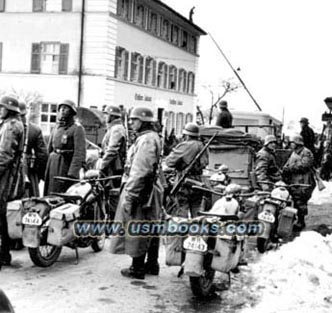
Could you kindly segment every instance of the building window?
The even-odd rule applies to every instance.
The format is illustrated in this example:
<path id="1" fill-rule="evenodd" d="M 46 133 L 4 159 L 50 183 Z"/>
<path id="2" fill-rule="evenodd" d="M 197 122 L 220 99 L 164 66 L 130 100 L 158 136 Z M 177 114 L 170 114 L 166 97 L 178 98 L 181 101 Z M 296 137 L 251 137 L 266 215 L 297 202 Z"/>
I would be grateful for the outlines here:
<path id="1" fill-rule="evenodd" d="M 189 45 L 189 51 L 192 53 L 196 53 L 197 51 L 197 38 L 195 36 L 191 36 L 190 38 Z"/>
<path id="2" fill-rule="evenodd" d="M 187 74 L 185 70 L 184 69 L 180 69 L 179 72 L 179 91 L 184 92 L 188 91 L 187 90 Z"/>
<path id="3" fill-rule="evenodd" d="M 179 39 L 178 41 L 179 37 L 178 39 L 179 35 L 179 29 L 176 25 L 172 25 L 171 40 L 173 44 L 178 45 Z"/>
<path id="4" fill-rule="evenodd" d="M 41 119 L 41 123 L 40 123 L 43 133 L 47 134 L 51 133 L 53 128 L 55 127 L 57 119 L 57 104 L 47 103 L 42 103 L 41 108 L 41 113 L 40 117 Z"/>
<path id="5" fill-rule="evenodd" d="M 158 65 L 158 71 L 157 82 L 157 86 L 160 88 L 167 88 L 167 66 L 164 62 L 160 62 Z"/>
<path id="6" fill-rule="evenodd" d="M 139 3 L 136 6 L 135 10 L 134 23 L 138 26 L 142 27 L 143 29 L 145 26 L 145 22 L 144 24 L 145 18 L 145 9 L 143 5 Z"/>
<path id="7" fill-rule="evenodd" d="M 63 44 L 55 42 L 44 42 L 42 43 L 33 43 L 32 46 L 31 69 L 31 73 L 56 74 L 67 74 L 68 70 L 68 62 L 69 48 L 69 44 Z"/>
<path id="8" fill-rule="evenodd" d="M 153 58 L 149 57 L 147 57 L 145 61 L 145 84 L 148 85 L 155 86 L 156 80 L 156 62 Z"/>
<path id="9" fill-rule="evenodd" d="M 168 88 L 172 90 L 176 90 L 177 88 L 177 71 L 176 67 L 172 65 L 172 66 L 169 67 L 169 84 Z"/>
<path id="10" fill-rule="evenodd" d="M 71 12 L 72 10 L 72 0 L 62 0 L 62 11 L 67 12 Z"/>
<path id="11" fill-rule="evenodd" d="M 191 94 L 194 94 L 195 88 L 195 76 L 193 72 L 189 72 L 188 75 L 188 84 L 187 88 L 188 88 L 187 92 Z"/>
<path id="12" fill-rule="evenodd" d="M 117 47 L 116 50 L 115 72 L 114 76 L 117 78 L 125 80 L 127 80 L 128 74 L 129 53 L 128 51 L 121 47 Z"/>
<path id="13" fill-rule="evenodd" d="M 5 0 L 0 0 L 0 12 L 4 12 L 5 10 Z"/>
<path id="14" fill-rule="evenodd" d="M 130 0 L 119 0 L 118 3 L 118 15 L 123 18 L 129 21 L 131 21 L 131 9 L 132 1 Z"/>
<path id="15" fill-rule="evenodd" d="M 1 41 L 0 44 L 0 73 L 2 70 L 2 56 L 3 52 L 2 54 L 3 49 L 3 45 Z"/>
<path id="16" fill-rule="evenodd" d="M 46 9 L 46 0 L 33 0 L 33 12 L 44 12 Z"/>
<path id="17" fill-rule="evenodd" d="M 185 119 L 185 123 L 188 123 L 193 121 L 193 115 L 191 113 L 187 113 Z"/>
<path id="18" fill-rule="evenodd" d="M 188 41 L 188 33 L 186 31 L 182 31 L 181 46 L 183 48 L 187 49 Z"/>
<path id="19" fill-rule="evenodd" d="M 168 117 L 166 123 L 166 128 L 169 135 L 175 128 L 175 116 L 174 112 L 170 111 L 168 114 Z"/>
<path id="20" fill-rule="evenodd" d="M 130 80 L 134 82 L 143 83 L 143 70 L 144 60 L 142 56 L 138 53 L 135 52 L 131 54 L 131 71 Z"/>
<path id="21" fill-rule="evenodd" d="M 162 23 L 161 34 L 162 38 L 166 40 L 169 40 L 169 21 L 164 19 Z"/>
<path id="22" fill-rule="evenodd" d="M 157 35 L 158 35 L 158 15 L 156 13 L 152 12 L 150 12 L 149 26 L 149 30 L 152 34 Z"/>
<path id="23" fill-rule="evenodd" d="M 184 124 L 184 114 L 182 113 L 177 113 L 176 118 L 176 132 L 179 136 L 181 134 Z"/>

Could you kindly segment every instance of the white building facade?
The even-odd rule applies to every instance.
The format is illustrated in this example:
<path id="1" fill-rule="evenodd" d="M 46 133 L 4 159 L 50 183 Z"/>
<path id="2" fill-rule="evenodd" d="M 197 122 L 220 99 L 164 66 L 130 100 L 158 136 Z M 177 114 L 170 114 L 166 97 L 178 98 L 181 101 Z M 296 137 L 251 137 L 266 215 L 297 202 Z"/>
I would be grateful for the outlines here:
<path id="1" fill-rule="evenodd" d="M 39 115 L 40 123 L 44 131 L 48 133 L 56 121 L 57 103 L 64 99 L 71 99 L 81 106 L 102 109 L 106 104 L 122 105 L 128 109 L 137 106 L 148 106 L 159 116 L 167 116 L 168 129 L 174 128 L 178 134 L 186 122 L 192 120 L 195 112 L 195 84 L 197 80 L 198 54 L 199 37 L 206 33 L 201 29 L 158 0 L 0 0 L 0 89 L 1 93 L 37 94 L 41 103 Z"/>

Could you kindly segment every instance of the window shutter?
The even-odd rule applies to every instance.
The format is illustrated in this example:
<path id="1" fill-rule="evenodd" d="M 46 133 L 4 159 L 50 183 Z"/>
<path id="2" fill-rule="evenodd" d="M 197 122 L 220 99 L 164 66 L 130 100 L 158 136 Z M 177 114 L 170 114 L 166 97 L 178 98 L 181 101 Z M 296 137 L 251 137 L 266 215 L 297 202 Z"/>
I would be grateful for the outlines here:
<path id="1" fill-rule="evenodd" d="M 67 74 L 68 70 L 68 62 L 69 48 L 69 44 L 61 44 L 60 46 L 60 50 L 59 67 L 59 74 Z"/>
<path id="2" fill-rule="evenodd" d="M 0 73 L 2 70 L 2 52 L 3 48 L 2 50 L 3 45 L 0 41 Z"/>
<path id="3" fill-rule="evenodd" d="M 72 10 L 72 0 L 62 0 L 62 11 L 67 12 L 71 12 Z"/>
<path id="4" fill-rule="evenodd" d="M 156 64 L 157 65 L 155 60 L 153 60 L 152 63 L 152 86 L 155 86 L 156 84 L 156 66 L 157 68 Z"/>
<path id="5" fill-rule="evenodd" d="M 44 11 L 44 1 L 46 0 L 33 0 L 33 12 L 40 12 Z"/>
<path id="6" fill-rule="evenodd" d="M 120 47 L 116 47 L 115 53 L 115 57 L 114 72 L 114 77 L 117 78 L 118 78 L 120 62 L 121 55 L 121 51 Z"/>
<path id="7" fill-rule="evenodd" d="M 32 46 L 31 63 L 31 73 L 40 73 L 40 61 L 41 45 L 38 43 L 33 43 Z"/>
<path id="8" fill-rule="evenodd" d="M 125 63 L 124 67 L 125 65 L 124 70 L 124 74 L 123 79 L 126 80 L 128 79 L 128 69 L 129 57 L 129 53 L 127 50 L 125 53 L 125 62 L 123 63 Z"/>
<path id="9" fill-rule="evenodd" d="M 4 12 L 5 10 L 5 0 L 0 0 L 0 12 Z"/>

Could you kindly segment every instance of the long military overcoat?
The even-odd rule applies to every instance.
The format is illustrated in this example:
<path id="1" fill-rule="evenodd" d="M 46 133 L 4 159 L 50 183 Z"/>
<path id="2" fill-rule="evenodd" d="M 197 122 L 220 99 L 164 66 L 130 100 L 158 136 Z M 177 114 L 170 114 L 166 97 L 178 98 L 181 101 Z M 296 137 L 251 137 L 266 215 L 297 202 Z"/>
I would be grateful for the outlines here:
<path id="1" fill-rule="evenodd" d="M 84 167 L 86 158 L 86 147 L 85 132 L 83 127 L 77 123 L 73 123 L 65 126 L 58 124 L 52 133 L 49 140 L 48 147 L 49 158 L 47 163 L 45 179 L 45 184 L 44 195 L 48 195 L 52 192 L 65 192 L 67 188 L 72 184 L 63 181 L 54 179 L 54 176 L 57 176 L 79 178 L 79 172 L 82 167 Z"/>
<path id="2" fill-rule="evenodd" d="M 156 178 L 160 155 L 161 148 L 160 139 L 157 133 L 151 130 L 147 130 L 139 134 L 135 142 L 130 148 L 127 155 L 124 178 L 125 185 L 121 193 L 120 198 L 115 217 L 115 221 L 120 222 L 126 231 L 130 221 L 145 221 L 158 220 L 159 216 L 158 208 L 155 202 L 152 206 L 145 207 L 153 190 L 154 182 Z M 149 245 L 150 239 L 145 237 L 131 236 L 127 231 L 124 236 L 116 236 L 112 237 L 110 251 L 115 254 L 127 254 L 133 257 L 138 257 L 147 252 Z M 162 196 L 161 192 L 154 195 L 161 197 L 157 200 L 161 203 Z M 132 207 L 131 212 L 125 211 L 128 205 Z"/>

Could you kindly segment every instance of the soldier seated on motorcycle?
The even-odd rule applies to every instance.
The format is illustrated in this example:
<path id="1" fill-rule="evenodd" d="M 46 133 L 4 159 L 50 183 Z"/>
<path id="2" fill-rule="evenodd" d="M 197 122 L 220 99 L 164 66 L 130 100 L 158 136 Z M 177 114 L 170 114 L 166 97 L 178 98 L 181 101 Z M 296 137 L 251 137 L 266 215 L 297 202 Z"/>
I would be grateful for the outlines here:
<path id="1" fill-rule="evenodd" d="M 281 173 L 277 165 L 276 160 L 275 152 L 277 141 L 276 137 L 272 135 L 267 135 L 264 140 L 264 145 L 262 149 L 256 154 L 256 158 L 255 171 L 257 181 L 264 181 L 274 183 L 281 180 Z M 261 182 L 260 186 L 263 191 L 272 191 L 272 185 L 268 184 L 262 184 Z"/>
<path id="2" fill-rule="evenodd" d="M 314 158 L 313 154 L 309 149 L 304 147 L 304 143 L 302 137 L 298 135 L 292 137 L 290 141 L 293 152 L 286 163 L 283 169 L 283 178 L 287 184 L 306 184 L 310 187 L 294 187 L 290 189 L 290 193 L 292 197 L 294 202 L 294 206 L 298 211 L 298 221 L 295 227 L 298 230 L 302 230 L 305 226 L 305 217 L 308 213 L 308 209 L 307 204 L 309 200 L 316 185 L 313 172 Z"/>
<path id="3" fill-rule="evenodd" d="M 193 161 L 197 154 L 204 148 L 204 144 L 199 139 L 199 127 L 194 123 L 187 123 L 183 129 L 184 141 L 178 144 L 166 158 L 166 165 L 171 168 L 175 168 L 177 172 L 177 177 L 175 180 L 175 184 L 181 176 L 183 170 L 187 168 L 189 164 Z M 194 218 L 201 207 L 202 193 L 192 189 L 191 187 L 184 184 L 176 195 L 179 210 L 176 215 L 184 217 L 188 217 L 188 210 Z M 198 181 L 201 181 L 201 177 L 203 170 L 208 165 L 208 154 L 206 151 L 195 164 L 188 175 L 187 178 Z"/>

